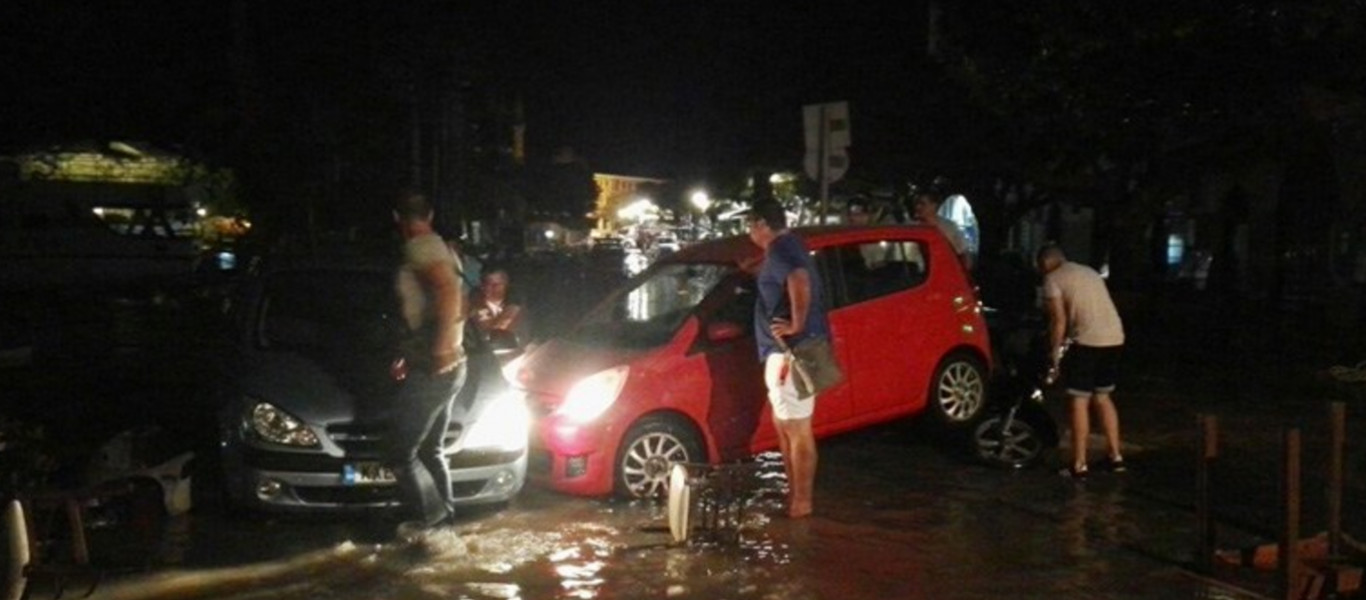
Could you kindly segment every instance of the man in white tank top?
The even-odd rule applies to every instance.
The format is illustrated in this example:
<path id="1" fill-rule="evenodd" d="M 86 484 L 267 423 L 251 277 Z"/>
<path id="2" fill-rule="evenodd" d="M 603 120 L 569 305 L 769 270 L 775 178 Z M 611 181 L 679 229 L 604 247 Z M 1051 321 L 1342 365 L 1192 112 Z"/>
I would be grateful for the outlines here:
<path id="1" fill-rule="evenodd" d="M 1053 370 L 1051 376 L 1060 376 L 1070 398 L 1073 455 L 1071 464 L 1060 470 L 1066 476 L 1079 479 L 1088 475 L 1087 451 L 1090 421 L 1089 407 L 1095 408 L 1106 438 L 1108 455 L 1101 467 L 1109 471 L 1122 473 L 1125 469 L 1121 449 L 1119 418 L 1112 397 L 1116 385 L 1124 340 L 1122 323 L 1104 280 L 1093 268 L 1068 261 L 1059 246 L 1046 245 L 1037 254 L 1037 265 L 1044 278 L 1043 295 L 1049 320 L 1049 339 Z"/>

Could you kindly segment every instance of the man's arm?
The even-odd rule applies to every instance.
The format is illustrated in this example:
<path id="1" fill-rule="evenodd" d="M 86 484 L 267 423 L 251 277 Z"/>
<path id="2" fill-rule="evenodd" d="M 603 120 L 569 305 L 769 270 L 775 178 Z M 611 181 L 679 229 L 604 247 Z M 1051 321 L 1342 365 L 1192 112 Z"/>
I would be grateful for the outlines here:
<path id="1" fill-rule="evenodd" d="M 440 262 L 433 262 L 418 272 L 424 283 L 432 292 L 433 308 L 436 319 L 436 333 L 434 337 L 432 350 L 434 370 L 435 375 L 452 371 L 459 364 L 459 354 L 462 350 L 463 336 L 462 318 L 463 308 L 463 299 L 453 270 L 447 264 Z"/>
<path id="2" fill-rule="evenodd" d="M 791 314 L 791 322 L 777 322 L 772 325 L 771 329 L 775 336 L 790 336 L 799 333 L 803 330 L 809 310 L 811 294 L 810 285 L 810 277 L 805 268 L 791 270 L 785 281 L 788 292 Z"/>
<path id="3" fill-rule="evenodd" d="M 1067 320 L 1062 297 L 1057 297 L 1045 298 L 1047 315 L 1049 320 L 1049 347 L 1051 364 L 1056 368 L 1060 359 L 1067 328 Z"/>
<path id="4" fill-rule="evenodd" d="M 499 315 L 494 324 L 495 328 L 505 330 L 512 329 L 515 325 L 521 309 L 519 305 L 512 304 L 507 306 L 502 314 Z"/>

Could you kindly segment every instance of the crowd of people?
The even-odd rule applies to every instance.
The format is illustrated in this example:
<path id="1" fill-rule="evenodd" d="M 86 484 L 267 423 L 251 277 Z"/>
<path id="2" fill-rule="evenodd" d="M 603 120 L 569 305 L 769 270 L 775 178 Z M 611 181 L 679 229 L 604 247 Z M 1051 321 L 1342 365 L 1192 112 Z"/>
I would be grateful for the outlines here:
<path id="1" fill-rule="evenodd" d="M 444 240 L 432 228 L 433 208 L 421 193 L 407 192 L 394 205 L 394 218 L 403 239 L 403 263 L 398 272 L 398 289 L 410 340 L 399 403 L 411 404 L 410 417 L 395 424 L 388 459 L 397 476 L 402 500 L 410 518 L 407 528 L 420 530 L 446 521 L 453 515 L 444 468 L 440 467 L 440 444 L 451 405 L 465 378 L 462 336 L 468 332 L 497 347 L 517 348 L 528 341 L 528 321 L 523 305 L 509 293 L 511 283 L 508 269 L 463 254 L 458 242 Z M 830 332 L 820 275 L 800 238 L 790 233 L 784 208 L 772 197 L 761 197 L 742 213 L 750 240 L 765 252 L 757 278 L 754 334 L 789 485 L 788 516 L 803 518 L 814 512 L 813 490 L 818 454 L 811 423 L 817 394 L 799 390 L 792 373 L 790 348 L 814 338 L 829 338 Z M 1087 450 L 1091 408 L 1095 409 L 1107 441 L 1107 454 L 1100 466 L 1112 472 L 1124 472 L 1118 414 L 1113 401 L 1124 338 L 1122 324 L 1102 278 L 1091 268 L 1067 261 L 1060 247 L 1044 246 L 1036 255 L 1036 268 L 1043 279 L 1043 311 L 1048 318 L 1053 377 L 1060 380 L 1070 400 L 1073 455 L 1061 473 L 1076 480 L 1089 474 Z M 916 222 L 933 225 L 942 233 L 967 272 L 974 268 L 973 254 L 962 231 L 952 221 L 939 216 L 943 195 L 928 189 L 915 195 L 909 212 Z M 862 225 L 893 221 L 862 201 L 848 204 L 848 223 Z"/>

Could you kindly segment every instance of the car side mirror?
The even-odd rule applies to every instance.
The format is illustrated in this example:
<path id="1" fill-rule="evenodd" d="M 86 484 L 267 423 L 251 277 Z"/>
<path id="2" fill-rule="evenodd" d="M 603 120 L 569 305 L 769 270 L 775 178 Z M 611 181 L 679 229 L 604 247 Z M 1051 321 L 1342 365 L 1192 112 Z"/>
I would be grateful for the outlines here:
<path id="1" fill-rule="evenodd" d="M 714 343 L 719 343 L 737 339 L 743 336 L 744 330 L 742 326 L 736 323 L 723 321 L 708 323 L 706 330 L 707 340 Z"/>

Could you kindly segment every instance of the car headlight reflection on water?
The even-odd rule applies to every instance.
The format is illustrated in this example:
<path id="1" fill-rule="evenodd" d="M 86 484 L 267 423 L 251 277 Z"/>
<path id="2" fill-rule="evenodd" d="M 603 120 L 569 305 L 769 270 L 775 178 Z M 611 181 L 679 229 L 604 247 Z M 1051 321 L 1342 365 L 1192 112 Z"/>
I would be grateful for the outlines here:
<path id="1" fill-rule="evenodd" d="M 287 412 L 267 402 L 260 401 L 253 405 L 249 413 L 249 423 L 252 431 L 262 440 L 277 444 L 298 447 L 315 448 L 320 446 L 320 442 L 312 430 L 300 420 Z"/>
<path id="2" fill-rule="evenodd" d="M 511 451 L 522 449 L 527 445 L 530 425 L 530 415 L 522 395 L 515 392 L 507 392 L 496 398 L 483 412 L 464 437 L 461 443 L 462 448 L 471 449 L 475 448 Z"/>
<path id="3" fill-rule="evenodd" d="M 629 366 L 622 365 L 593 374 L 574 384 L 569 390 L 563 403 L 556 409 L 556 413 L 570 421 L 582 424 L 594 420 L 604 412 L 614 403 L 621 391 L 629 373 Z"/>

